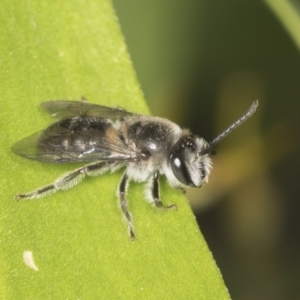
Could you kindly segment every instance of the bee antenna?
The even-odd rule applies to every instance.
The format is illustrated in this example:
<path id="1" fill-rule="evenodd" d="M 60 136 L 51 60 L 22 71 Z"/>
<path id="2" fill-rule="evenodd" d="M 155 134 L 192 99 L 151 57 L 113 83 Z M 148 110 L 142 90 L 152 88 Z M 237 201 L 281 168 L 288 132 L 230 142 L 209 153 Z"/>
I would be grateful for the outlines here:
<path id="1" fill-rule="evenodd" d="M 250 117 L 251 117 L 254 112 L 255 112 L 257 107 L 258 107 L 258 100 L 257 100 L 253 102 L 251 106 L 247 111 L 247 112 L 220 134 L 212 141 L 208 144 L 209 149 L 210 148 L 214 147 L 217 143 L 225 137 L 231 132 L 245 121 Z"/>
<path id="2" fill-rule="evenodd" d="M 200 151 L 198 155 L 201 156 L 208 154 L 210 155 L 215 153 L 214 149 L 209 145 L 208 146 L 204 148 Z"/>

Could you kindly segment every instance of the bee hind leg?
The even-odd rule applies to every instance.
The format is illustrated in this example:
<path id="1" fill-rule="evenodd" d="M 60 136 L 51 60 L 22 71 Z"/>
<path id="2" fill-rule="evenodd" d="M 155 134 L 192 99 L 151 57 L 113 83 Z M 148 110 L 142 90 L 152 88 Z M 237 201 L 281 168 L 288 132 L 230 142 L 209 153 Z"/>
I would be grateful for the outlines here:
<path id="1" fill-rule="evenodd" d="M 85 176 L 97 176 L 102 174 L 108 170 L 113 166 L 107 162 L 97 162 L 82 167 L 70 172 L 65 174 L 61 177 L 54 181 L 54 183 L 48 185 L 40 188 L 28 193 L 16 195 L 15 199 L 19 200 L 23 199 L 28 200 L 41 198 L 52 194 L 60 190 L 66 190 L 76 185 L 83 180 Z"/>

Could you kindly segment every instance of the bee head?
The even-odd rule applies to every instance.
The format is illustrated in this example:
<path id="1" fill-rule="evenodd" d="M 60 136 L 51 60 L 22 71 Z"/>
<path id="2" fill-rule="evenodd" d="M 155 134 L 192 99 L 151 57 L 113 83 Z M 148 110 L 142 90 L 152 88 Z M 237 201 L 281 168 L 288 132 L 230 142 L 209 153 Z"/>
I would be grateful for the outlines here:
<path id="1" fill-rule="evenodd" d="M 212 163 L 209 155 L 211 152 L 211 148 L 209 148 L 207 143 L 204 139 L 191 135 L 181 137 L 178 142 L 174 146 L 169 157 L 169 165 L 174 175 L 179 182 L 186 186 L 200 187 L 207 181 L 212 167 Z"/>
<path id="2" fill-rule="evenodd" d="M 212 167 L 212 163 L 209 155 L 213 153 L 213 148 L 215 145 L 232 131 L 249 118 L 255 111 L 258 105 L 258 101 L 255 101 L 244 115 L 236 121 L 209 143 L 208 143 L 203 139 L 192 135 L 188 133 L 184 134 L 174 146 L 169 157 L 169 165 L 174 175 L 179 182 L 187 186 L 200 187 L 207 181 Z"/>

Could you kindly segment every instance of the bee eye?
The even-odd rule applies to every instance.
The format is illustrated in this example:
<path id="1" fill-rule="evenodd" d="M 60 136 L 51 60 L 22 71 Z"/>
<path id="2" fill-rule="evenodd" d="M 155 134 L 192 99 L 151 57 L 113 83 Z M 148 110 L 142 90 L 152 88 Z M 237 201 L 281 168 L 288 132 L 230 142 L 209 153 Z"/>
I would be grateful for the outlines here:
<path id="1" fill-rule="evenodd" d="M 194 184 L 191 179 L 185 163 L 181 155 L 175 153 L 171 155 L 170 160 L 171 170 L 172 168 L 173 173 L 178 180 L 182 183 L 188 186 L 194 186 Z"/>

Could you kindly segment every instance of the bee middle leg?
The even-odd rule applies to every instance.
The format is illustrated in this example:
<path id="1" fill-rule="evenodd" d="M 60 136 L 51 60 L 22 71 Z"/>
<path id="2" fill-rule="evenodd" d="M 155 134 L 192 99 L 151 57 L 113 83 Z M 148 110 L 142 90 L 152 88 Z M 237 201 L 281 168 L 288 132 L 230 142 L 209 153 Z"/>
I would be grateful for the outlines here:
<path id="1" fill-rule="evenodd" d="M 35 199 L 44 197 L 52 194 L 60 190 L 66 190 L 76 185 L 83 180 L 85 176 L 97 176 L 102 174 L 110 169 L 115 164 L 106 162 L 97 162 L 82 167 L 75 170 L 67 173 L 53 182 L 53 183 L 28 193 L 16 195 L 15 197 L 17 200 L 26 199 Z"/>
<path id="2" fill-rule="evenodd" d="M 125 174 L 123 176 L 119 185 L 118 191 L 118 195 L 120 202 L 120 207 L 122 211 L 124 218 L 127 224 L 130 237 L 132 241 L 134 241 L 136 237 L 134 232 L 132 218 L 131 214 L 128 209 L 128 204 L 126 198 L 126 192 L 128 185 L 128 177 L 125 172 Z"/>
<path id="3" fill-rule="evenodd" d="M 168 205 L 167 206 L 163 204 L 160 198 L 159 193 L 159 183 L 158 181 L 159 177 L 159 173 L 157 172 L 155 172 L 152 178 L 150 189 L 151 189 L 151 203 L 153 203 L 156 207 L 161 208 L 172 209 L 176 209 L 178 205 L 174 204 Z"/>

